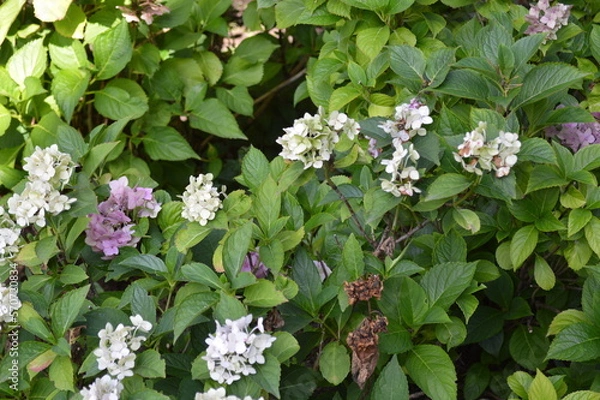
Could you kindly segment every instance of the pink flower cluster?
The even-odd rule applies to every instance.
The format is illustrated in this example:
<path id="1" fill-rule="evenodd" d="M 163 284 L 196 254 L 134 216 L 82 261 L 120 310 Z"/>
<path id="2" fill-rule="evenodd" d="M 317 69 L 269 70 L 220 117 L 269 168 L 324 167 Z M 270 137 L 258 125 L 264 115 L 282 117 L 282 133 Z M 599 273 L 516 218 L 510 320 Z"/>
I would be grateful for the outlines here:
<path id="1" fill-rule="evenodd" d="M 108 199 L 98 205 L 99 213 L 89 215 L 90 221 L 86 230 L 86 244 L 90 245 L 94 251 L 104 253 L 103 259 L 111 259 L 119 253 L 119 248 L 126 246 L 135 246 L 141 238 L 134 235 L 135 219 L 146 217 L 155 218 L 162 207 L 154 198 L 151 188 L 136 187 L 132 188 L 128 186 L 128 181 L 126 177 L 121 177 L 120 179 L 109 182 L 110 194 Z"/>
<path id="2" fill-rule="evenodd" d="M 557 40 L 556 32 L 562 27 L 567 25 L 571 7 L 558 2 L 555 6 L 550 6 L 549 0 L 539 0 L 537 4 L 533 5 L 530 9 L 528 15 L 525 16 L 526 21 L 530 24 L 524 34 L 532 35 L 538 33 L 547 33 L 546 40 Z"/>

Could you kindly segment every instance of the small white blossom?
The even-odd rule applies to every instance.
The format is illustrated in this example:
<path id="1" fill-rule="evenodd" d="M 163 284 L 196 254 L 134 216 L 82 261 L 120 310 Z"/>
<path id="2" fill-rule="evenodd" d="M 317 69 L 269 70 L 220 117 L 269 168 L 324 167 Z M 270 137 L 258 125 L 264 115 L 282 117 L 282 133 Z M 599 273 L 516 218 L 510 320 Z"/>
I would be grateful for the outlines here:
<path id="1" fill-rule="evenodd" d="M 28 157 L 24 158 L 25 163 L 22 170 L 29 171 L 29 180 L 40 180 L 44 182 L 50 183 L 53 188 L 60 190 L 69 180 L 72 174 L 74 166 L 70 155 L 59 151 L 57 145 L 54 144 L 49 147 L 42 150 L 38 145 L 34 152 Z"/>
<path id="2" fill-rule="evenodd" d="M 14 323 L 14 316 L 13 312 L 18 310 L 22 304 L 18 298 L 17 294 L 17 290 L 13 289 L 12 290 L 10 286 L 6 286 L 0 282 L 0 323 Z"/>
<path id="3" fill-rule="evenodd" d="M 107 322 L 105 328 L 98 332 L 98 337 L 100 338 L 99 347 L 92 352 L 97 357 L 98 369 L 102 370 L 106 369 L 108 373 L 120 380 L 133 375 L 132 369 L 135 365 L 136 354 L 134 352 L 141 347 L 142 342 L 147 339 L 143 336 L 136 336 L 138 329 L 147 332 L 153 327 L 150 323 L 146 321 L 145 322 L 141 316 L 137 315 L 129 318 L 135 326 L 126 326 L 119 324 L 115 329 L 110 322 Z"/>
<path id="4" fill-rule="evenodd" d="M 89 387 L 81 390 L 80 393 L 84 400 L 119 400 L 121 392 L 124 388 L 120 380 L 112 378 L 108 375 L 106 375 L 101 378 L 97 378 Z"/>
<path id="5" fill-rule="evenodd" d="M 201 174 L 196 177 L 190 176 L 190 182 L 182 196 L 181 196 L 184 204 L 184 208 L 181 216 L 190 221 L 194 221 L 199 222 L 202 226 L 206 225 L 209 221 L 214 219 L 218 210 L 222 207 L 222 202 L 220 198 L 220 192 L 212 184 L 213 175 L 209 173 L 207 174 Z"/>
<path id="6" fill-rule="evenodd" d="M 408 141 L 416 135 L 423 136 L 426 134 L 426 129 L 422 126 L 430 124 L 434 121 L 430 116 L 430 110 L 428 106 L 422 104 L 417 99 L 413 99 L 408 103 L 404 103 L 396 107 L 395 120 L 387 120 L 378 126 L 393 137 L 393 139 L 397 139 L 403 143 Z"/>
<path id="7" fill-rule="evenodd" d="M 498 138 L 490 141 L 486 141 L 486 123 L 480 122 L 477 128 L 470 132 L 466 133 L 462 144 L 458 146 L 458 152 L 453 153 L 456 161 L 461 163 L 464 169 L 468 172 L 482 175 L 484 171 L 489 171 L 494 170 L 498 178 L 506 176 L 510 173 L 510 168 L 516 164 L 517 160 L 516 154 L 520 151 L 521 143 L 518 139 L 518 135 L 513 133 L 500 131 Z"/>
<path id="8" fill-rule="evenodd" d="M 252 400 L 251 396 L 246 396 L 242 399 L 236 396 L 232 395 L 227 396 L 225 389 L 221 387 L 216 389 L 210 389 L 204 393 L 196 393 L 194 400 Z M 261 397 L 256 400 L 263 400 L 263 397 Z"/>
<path id="9" fill-rule="evenodd" d="M 23 191 L 19 194 L 15 193 L 9 199 L 7 203 L 9 213 L 15 216 L 16 221 L 19 226 L 24 227 L 33 224 L 43 228 L 46 224 L 46 213 L 53 215 L 57 215 L 63 211 L 70 209 L 71 205 L 76 199 L 61 195 L 59 191 L 53 188 L 49 182 L 41 180 L 35 180 L 27 182 Z"/>
<path id="10" fill-rule="evenodd" d="M 416 193 L 421 193 L 420 189 L 413 186 L 413 183 L 420 179 L 420 173 L 415 167 L 420 155 L 414 148 L 412 143 L 407 146 L 403 145 L 401 141 L 394 141 L 393 143 L 396 149 L 392 155 L 392 160 L 384 159 L 381 163 L 386 166 L 385 171 L 392 176 L 390 179 L 381 179 L 381 187 L 383 191 L 388 192 L 397 197 L 406 196 L 412 196 Z"/>
<path id="11" fill-rule="evenodd" d="M 210 334 L 206 341 L 208 345 L 206 355 L 202 357 L 206 361 L 211 378 L 221 384 L 223 383 L 230 384 L 244 376 L 257 373 L 252 364 L 263 364 L 265 360 L 263 353 L 265 349 L 270 347 L 276 338 L 263 332 L 262 317 L 257 321 L 257 326 L 249 331 L 249 326 L 252 320 L 251 314 L 234 321 L 227 319 L 223 326 L 216 320 L 217 329 L 214 335 Z"/>
<path id="12" fill-rule="evenodd" d="M 340 134 L 346 134 L 352 141 L 360 130 L 359 124 L 345 114 L 335 111 L 328 117 L 325 116 L 323 108 L 319 107 L 318 113 L 314 116 L 306 113 L 303 118 L 296 119 L 293 126 L 288 128 L 284 128 L 285 134 L 275 141 L 283 147 L 280 155 L 285 159 L 293 161 L 299 160 L 303 162 L 306 170 L 311 167 L 318 168 L 322 168 L 324 161 L 330 160 L 335 145 L 340 139 Z"/>
<path id="13" fill-rule="evenodd" d="M 4 208 L 0 206 L 0 265 L 4 264 L 18 253 L 20 247 L 18 243 L 20 236 L 21 230 L 10 217 L 6 212 Z"/>

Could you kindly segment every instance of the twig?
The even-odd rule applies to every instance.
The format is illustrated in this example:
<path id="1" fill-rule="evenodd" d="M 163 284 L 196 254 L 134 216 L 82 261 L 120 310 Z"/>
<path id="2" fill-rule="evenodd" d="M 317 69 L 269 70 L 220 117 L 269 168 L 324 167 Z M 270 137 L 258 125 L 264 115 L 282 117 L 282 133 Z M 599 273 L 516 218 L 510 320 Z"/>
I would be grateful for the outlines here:
<path id="1" fill-rule="evenodd" d="M 326 168 L 325 171 L 325 177 L 326 181 L 338 195 L 340 198 L 348 208 L 350 212 L 352 218 L 356 224 L 361 233 L 369 242 L 373 249 L 376 249 L 378 244 L 377 244 L 376 240 L 368 235 L 357 216 L 352 206 L 344 195 L 335 183 L 331 179 Z"/>
<path id="2" fill-rule="evenodd" d="M 397 244 L 409 238 L 419 230 L 423 228 L 430 221 L 425 220 L 418 225 L 412 228 L 406 233 L 395 240 L 396 245 Z"/>
<path id="3" fill-rule="evenodd" d="M 425 394 L 424 392 L 415 392 L 417 393 L 410 394 L 408 398 L 411 399 L 417 399 L 422 397 L 426 395 Z"/>
<path id="4" fill-rule="evenodd" d="M 276 92 L 289 85 L 299 79 L 306 74 L 306 68 L 304 68 L 298 72 L 294 75 L 282 82 L 265 93 L 256 99 L 254 100 L 254 104 L 258 104 L 266 99 Z"/>

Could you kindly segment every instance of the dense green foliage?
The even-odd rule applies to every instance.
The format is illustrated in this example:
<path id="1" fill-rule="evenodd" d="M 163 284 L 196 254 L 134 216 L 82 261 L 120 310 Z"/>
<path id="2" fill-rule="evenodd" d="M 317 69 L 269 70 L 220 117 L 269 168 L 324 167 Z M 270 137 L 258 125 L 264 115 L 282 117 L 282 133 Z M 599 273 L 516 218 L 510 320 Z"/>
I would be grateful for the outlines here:
<path id="1" fill-rule="evenodd" d="M 153 1 L 96 0 L 56 0 L 49 9 L 44 1 L 4 0 L 0 7 L 0 206 L 9 211 L 11 196 L 26 193 L 33 172 L 23 170 L 34 151 L 55 145 L 78 165 L 60 190 L 74 201 L 62 212 L 46 212 L 45 225 L 30 224 L 22 228 L 15 256 L 0 267 L 2 283 L 18 275 L 19 317 L 1 326 L 0 398 L 81 398 L 79 392 L 103 374 L 94 354 L 107 323 L 129 325 L 129 316 L 138 315 L 153 325 L 137 354 L 132 376 L 123 378 L 122 399 L 189 399 L 212 388 L 225 387 L 228 394 L 289 400 L 324 399 L 531 399 L 600 399 L 600 144 L 590 144 L 572 152 L 562 136 L 547 136 L 548 128 L 578 123 L 600 132 L 592 113 L 600 111 L 600 2 L 572 0 L 568 22 L 552 40 L 543 33 L 528 34 L 528 3 L 504 0 L 252 0 L 238 11 L 229 0 L 164 0 L 164 14 Z M 219 326 L 250 314 L 264 318 L 265 329 L 276 338 L 255 372 L 228 385 L 215 383 L 208 371 L 206 338 Z M 157 216 L 136 214 L 131 243 L 107 258 L 87 238 L 91 220 L 114 188 L 108 184 L 123 176 L 131 187 L 150 188 L 161 207 Z M 276 139 L 307 110 L 313 114 L 318 106 L 323 116 L 340 111 L 360 123 L 360 135 L 341 135 L 320 169 L 283 159 Z M 433 120 L 402 144 L 421 155 L 414 160 L 418 191 L 395 195 L 381 186 L 391 173 L 386 166 L 398 143 L 381 126 L 415 98 Z M 484 128 L 489 143 L 503 140 L 505 132 L 517 134 L 520 142 L 516 160 L 504 170 L 497 164 L 473 173 L 464 135 Z M 221 208 L 200 223 L 182 216 L 188 179 L 201 173 L 228 187 Z M 242 270 L 250 255 L 257 256 L 268 272 Z M 18 350 L 10 337 L 9 332 L 18 332 Z"/>

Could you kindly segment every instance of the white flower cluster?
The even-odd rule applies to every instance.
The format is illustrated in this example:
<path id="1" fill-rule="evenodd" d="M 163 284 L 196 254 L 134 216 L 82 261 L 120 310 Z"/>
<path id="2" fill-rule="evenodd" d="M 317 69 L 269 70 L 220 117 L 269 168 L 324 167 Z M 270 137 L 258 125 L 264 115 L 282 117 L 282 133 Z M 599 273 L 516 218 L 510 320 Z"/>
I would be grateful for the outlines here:
<path id="1" fill-rule="evenodd" d="M 216 213 L 222 206 L 222 202 L 220 198 L 220 193 L 212 183 L 213 175 L 209 173 L 207 174 L 201 174 L 196 177 L 190 176 L 190 182 L 182 196 L 181 196 L 184 204 L 184 208 L 182 212 L 182 217 L 190 221 L 194 221 L 199 222 L 203 226 L 207 224 L 209 220 L 214 220 Z"/>
<path id="2" fill-rule="evenodd" d="M 22 305 L 15 292 L 11 293 L 11 287 L 6 286 L 0 282 L 0 323 L 11 323 L 15 322 L 14 319 L 13 311 L 19 309 Z"/>
<path id="3" fill-rule="evenodd" d="M 396 107 L 395 120 L 388 120 L 378 126 L 393 137 L 394 142 L 400 141 L 402 143 L 407 142 L 416 135 L 423 136 L 426 134 L 426 129 L 422 127 L 433 122 L 430 116 L 430 110 L 428 106 L 423 105 L 418 99 L 414 98 L 408 103 L 404 103 Z M 398 149 L 399 146 L 395 144 Z"/>
<path id="4" fill-rule="evenodd" d="M 217 328 L 216 333 L 205 340 L 208 345 L 206 354 L 203 358 L 207 363 L 211 378 L 221 384 L 224 383 L 229 384 L 240 379 L 242 375 L 246 376 L 257 373 L 252 364 L 265 364 L 263 353 L 265 349 L 270 347 L 276 338 L 264 332 L 264 328 L 262 324 L 262 318 L 258 319 L 257 326 L 249 330 L 249 326 L 252 320 L 251 314 L 234 321 L 227 319 L 223 327 L 216 320 Z"/>
<path id="5" fill-rule="evenodd" d="M 361 128 L 356 121 L 345 114 L 337 111 L 332 112 L 328 117 L 324 114 L 324 109 L 319 106 L 318 113 L 314 116 L 306 113 L 303 118 L 296 119 L 293 126 L 288 128 L 284 128 L 285 134 L 275 141 L 283 147 L 280 155 L 285 159 L 293 161 L 299 160 L 303 162 L 305 170 L 311 167 L 318 168 L 322 168 L 323 162 L 330 160 L 335 144 L 340 140 L 340 134 L 346 134 L 352 141 Z"/>
<path id="6" fill-rule="evenodd" d="M 466 133 L 463 143 L 458 146 L 458 153 L 454 153 L 455 160 L 462 163 L 464 169 L 469 172 L 482 176 L 483 170 L 488 171 L 494 170 L 498 178 L 506 176 L 510 173 L 510 168 L 516 164 L 517 160 L 516 154 L 520 151 L 521 143 L 518 139 L 518 135 L 514 133 L 500 131 L 498 137 L 486 143 L 486 128 L 487 126 L 485 122 L 479 122 L 478 127 L 473 131 Z"/>
<path id="7" fill-rule="evenodd" d="M 557 39 L 556 32 L 562 27 L 567 25 L 571 7 L 558 2 L 555 6 L 550 6 L 549 0 L 539 0 L 538 3 L 533 6 L 529 9 L 529 13 L 525 17 L 526 21 L 530 23 L 524 34 L 548 33 L 544 41 Z"/>
<path id="8" fill-rule="evenodd" d="M 386 172 L 391 174 L 391 179 L 381 179 L 381 189 L 390 193 L 397 197 L 405 196 L 413 196 L 415 192 L 420 194 L 421 190 L 412 184 L 420 179 L 420 174 L 415 166 L 421 155 L 414 149 L 413 144 L 405 145 L 399 144 L 394 152 L 391 160 L 382 160 L 382 164 L 386 166 Z"/>
<path id="9" fill-rule="evenodd" d="M 226 395 L 226 392 L 224 388 L 211 389 L 212 388 L 207 391 L 209 392 L 201 393 L 196 393 L 194 400 L 252 400 L 251 396 L 246 396 L 242 399 L 234 395 Z M 262 396 L 258 400 L 264 400 Z"/>
<path id="10" fill-rule="evenodd" d="M 109 374 L 121 380 L 128 376 L 132 376 L 135 363 L 136 356 L 135 352 L 141 347 L 142 342 L 147 338 L 143 336 L 136 336 L 138 331 L 149 332 L 152 328 L 152 323 L 143 320 L 140 315 L 129 317 L 133 326 L 126 326 L 119 324 L 115 329 L 109 321 L 104 328 L 97 333 L 100 339 L 99 347 L 92 352 L 97 357 L 98 367 L 101 371 L 106 369 Z"/>
<path id="11" fill-rule="evenodd" d="M 18 242 L 20 237 L 21 230 L 5 211 L 3 207 L 0 207 L 0 265 L 4 265 L 9 260 L 17 254 L 19 250 Z"/>
<path id="12" fill-rule="evenodd" d="M 416 193 L 421 193 L 420 189 L 413 184 L 420 179 L 420 174 L 416 167 L 420 155 L 414 148 L 413 144 L 408 142 L 415 136 L 424 136 L 427 132 L 423 125 L 432 124 L 429 107 L 423 104 L 418 99 L 414 98 L 408 103 L 404 103 L 396 107 L 395 120 L 388 120 L 378 126 L 391 136 L 394 149 L 391 160 L 387 159 L 382 160 L 386 172 L 391 175 L 390 179 L 381 179 L 381 189 L 397 197 L 406 196 L 412 196 Z"/>
<path id="13" fill-rule="evenodd" d="M 8 210 L 15 218 L 18 225 L 24 227 L 33 224 L 43 228 L 46 224 L 45 213 L 56 215 L 71 208 L 71 204 L 77 200 L 63 195 L 59 192 L 69 180 L 73 171 L 74 165 L 69 154 L 59 152 L 57 145 L 54 144 L 44 150 L 37 146 L 34 152 L 31 156 L 24 159 L 23 169 L 29 172 L 28 181 L 22 193 L 13 195 L 8 201 Z"/>
<path id="14" fill-rule="evenodd" d="M 80 394 L 84 400 L 120 400 L 121 391 L 125 388 L 119 379 L 113 378 L 109 375 L 105 375 L 101 378 L 97 378 L 88 388 L 81 389 Z"/>

